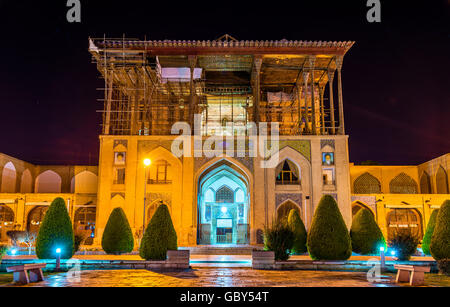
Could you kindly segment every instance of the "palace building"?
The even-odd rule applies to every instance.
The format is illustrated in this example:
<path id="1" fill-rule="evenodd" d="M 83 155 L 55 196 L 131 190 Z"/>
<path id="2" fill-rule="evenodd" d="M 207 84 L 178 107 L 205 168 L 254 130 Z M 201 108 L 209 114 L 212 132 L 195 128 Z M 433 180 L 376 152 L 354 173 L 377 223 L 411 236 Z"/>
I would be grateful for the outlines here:
<path id="1" fill-rule="evenodd" d="M 159 204 L 168 205 L 178 237 L 179 246 L 230 244 L 262 244 L 262 230 L 276 218 L 287 214 L 292 209 L 298 210 L 308 230 L 320 198 L 327 193 L 336 199 L 347 226 L 351 226 L 352 216 L 362 207 L 370 209 L 388 239 L 399 228 L 408 228 L 421 238 L 432 211 L 449 198 L 449 177 L 450 153 L 417 166 L 358 166 L 350 163 L 344 121 L 344 100 L 342 79 L 343 59 L 354 42 L 292 41 L 240 41 L 225 35 L 214 41 L 149 41 L 118 39 L 89 39 L 89 51 L 104 81 L 103 116 L 98 166 L 39 166 L 0 154 L 0 240 L 7 240 L 6 231 L 11 229 L 36 231 L 49 204 L 57 195 L 65 199 L 76 230 L 87 232 L 89 239 L 84 243 L 99 247 L 104 228 L 112 209 L 123 207 L 137 240 Z"/>

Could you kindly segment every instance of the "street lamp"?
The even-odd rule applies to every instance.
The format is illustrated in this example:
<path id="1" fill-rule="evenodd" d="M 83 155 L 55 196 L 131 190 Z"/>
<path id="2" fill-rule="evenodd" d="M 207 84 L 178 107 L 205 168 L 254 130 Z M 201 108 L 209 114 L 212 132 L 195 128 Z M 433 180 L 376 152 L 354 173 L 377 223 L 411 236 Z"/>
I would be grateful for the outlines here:
<path id="1" fill-rule="evenodd" d="M 56 265 L 55 269 L 56 271 L 60 271 L 60 262 L 61 252 L 61 248 L 56 248 L 56 250 L 55 251 L 57 256 L 56 261 Z"/>
<path id="2" fill-rule="evenodd" d="M 151 160 L 147 158 L 143 160 L 145 173 L 144 186 L 144 199 L 143 214 L 143 218 L 142 235 L 142 239 L 144 234 L 145 228 L 145 222 L 146 218 L 145 218 L 146 200 L 146 191 L 148 175 L 148 168 L 151 164 Z"/>

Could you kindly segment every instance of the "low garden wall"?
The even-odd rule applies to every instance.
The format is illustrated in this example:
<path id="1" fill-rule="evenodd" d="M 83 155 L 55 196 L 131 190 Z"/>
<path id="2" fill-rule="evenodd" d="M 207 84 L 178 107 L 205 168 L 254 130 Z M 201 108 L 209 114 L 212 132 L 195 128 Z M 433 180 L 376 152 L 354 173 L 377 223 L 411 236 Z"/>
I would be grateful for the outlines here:
<path id="1" fill-rule="evenodd" d="M 353 271 L 366 272 L 373 268 L 374 266 L 373 262 L 352 260 L 340 261 L 326 261 L 304 260 L 275 261 L 275 256 L 273 251 L 252 251 L 252 269 L 277 270 L 313 270 L 336 271 Z M 406 265 L 429 266 L 432 273 L 437 273 L 438 269 L 436 261 L 386 261 L 385 270 L 387 272 L 396 272 L 394 265 L 399 264 Z"/>
<path id="2" fill-rule="evenodd" d="M 167 253 L 167 259 L 159 261 L 135 260 L 93 260 L 71 259 L 65 259 L 61 260 L 61 269 L 66 270 L 76 268 L 83 270 L 112 269 L 139 269 L 162 270 L 182 270 L 190 268 L 189 259 L 190 261 L 190 255 L 189 250 L 178 250 L 180 251 L 169 250 Z M 0 271 L 5 272 L 7 267 L 17 265 L 36 263 L 46 263 L 47 267 L 43 270 L 47 271 L 55 269 L 56 261 L 55 259 L 3 259 L 0 266 Z"/>

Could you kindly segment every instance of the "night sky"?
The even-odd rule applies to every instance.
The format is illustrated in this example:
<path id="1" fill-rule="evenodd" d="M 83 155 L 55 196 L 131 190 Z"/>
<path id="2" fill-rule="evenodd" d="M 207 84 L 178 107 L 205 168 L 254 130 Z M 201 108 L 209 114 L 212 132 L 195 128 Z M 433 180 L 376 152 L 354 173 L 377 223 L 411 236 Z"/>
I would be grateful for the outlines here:
<path id="1" fill-rule="evenodd" d="M 82 0 L 81 23 L 68 23 L 66 19 L 66 0 L 52 1 L 0 1 L 1 56 L 0 83 L 0 99 L 1 107 L 0 152 L 37 164 L 97 164 L 101 115 L 101 103 L 96 101 L 103 96 L 97 89 L 104 85 L 88 52 L 88 37 L 119 37 L 157 39 L 213 40 L 226 33 L 240 40 L 350 40 L 357 41 L 343 61 L 343 88 L 346 131 L 349 136 L 350 161 L 357 163 L 367 160 L 374 160 L 384 164 L 415 165 L 450 152 L 449 16 L 450 1 L 381 1 L 382 23 L 368 23 L 366 19 L 366 0 L 350 1 L 258 1 L 251 5 L 244 1 L 189 1 L 190 4 L 182 5 L 175 1 L 114 1 Z"/>

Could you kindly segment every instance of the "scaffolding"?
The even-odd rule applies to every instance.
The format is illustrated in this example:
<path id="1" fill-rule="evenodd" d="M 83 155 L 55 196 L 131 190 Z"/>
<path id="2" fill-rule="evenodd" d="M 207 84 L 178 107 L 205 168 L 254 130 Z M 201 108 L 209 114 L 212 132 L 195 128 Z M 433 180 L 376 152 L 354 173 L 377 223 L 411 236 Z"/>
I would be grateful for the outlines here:
<path id="1" fill-rule="evenodd" d="M 90 39 L 90 51 L 104 82 L 103 95 L 103 115 L 102 130 L 104 135 L 170 135 L 172 126 L 175 122 L 185 122 L 193 124 L 194 114 L 201 114 L 201 131 L 203 135 L 222 134 L 245 135 L 250 122 L 280 122 L 280 135 L 331 134 L 343 133 L 343 118 L 341 114 L 341 84 L 338 84 L 339 109 L 334 107 L 333 78 L 336 70 L 340 73 L 342 55 L 352 46 L 353 42 L 318 44 L 314 42 L 255 42 L 229 40 L 229 35 L 224 41 L 150 41 L 124 38 L 118 39 Z M 288 55 L 283 53 L 288 47 L 292 49 Z M 253 48 L 260 43 L 260 49 Z"/>

